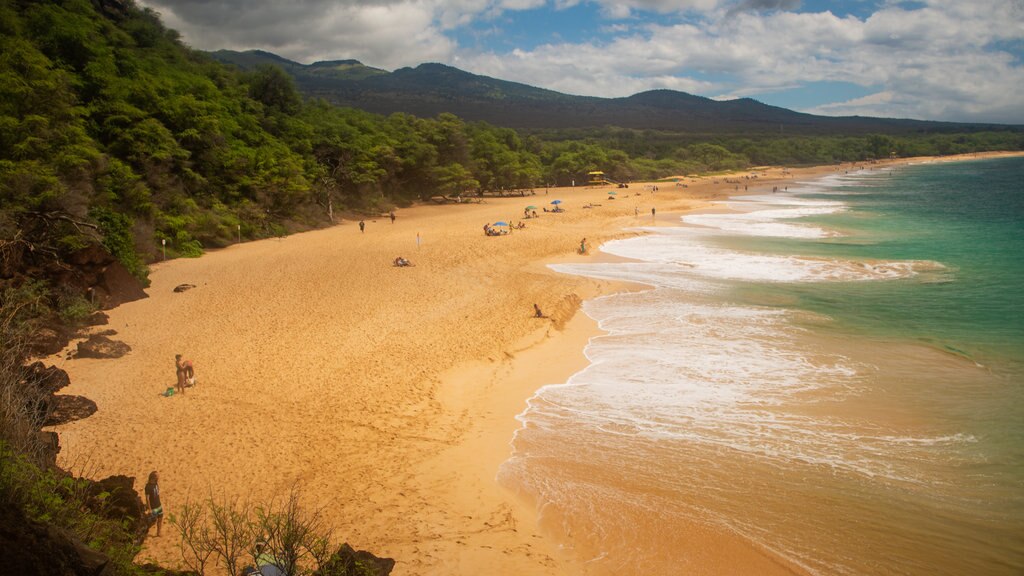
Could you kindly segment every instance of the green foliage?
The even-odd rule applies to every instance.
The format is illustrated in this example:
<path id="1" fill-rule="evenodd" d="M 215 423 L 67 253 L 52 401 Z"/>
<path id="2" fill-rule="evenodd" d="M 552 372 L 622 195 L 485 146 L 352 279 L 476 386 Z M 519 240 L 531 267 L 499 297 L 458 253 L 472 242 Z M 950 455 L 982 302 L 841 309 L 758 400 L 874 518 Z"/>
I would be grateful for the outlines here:
<path id="1" fill-rule="evenodd" d="M 96 311 L 96 307 L 86 299 L 78 295 L 69 295 L 60 303 L 60 307 L 58 313 L 61 319 L 67 324 L 73 325 L 82 322 L 91 314 Z"/>
<path id="2" fill-rule="evenodd" d="M 289 114 L 296 112 L 300 105 L 301 99 L 295 87 L 293 79 L 278 66 L 270 65 L 263 65 L 247 76 L 247 82 L 249 86 L 249 92 L 252 98 L 277 111 Z"/>
<path id="3" fill-rule="evenodd" d="M 107 571 L 113 576 L 128 576 L 141 573 L 132 562 L 140 549 L 126 525 L 105 516 L 104 511 L 109 494 L 90 495 L 89 481 L 74 478 L 60 471 L 41 468 L 13 449 L 7 442 L 0 440 L 0 505 L 18 509 L 27 520 L 51 525 L 69 532 L 90 548 L 112 559 Z"/>
<path id="4" fill-rule="evenodd" d="M 103 244 L 111 254 L 121 262 L 131 274 L 144 283 L 148 282 L 148 271 L 135 249 L 133 230 L 133 221 L 129 216 L 101 206 L 94 206 L 90 211 L 91 217 L 98 223 L 103 239 Z"/>

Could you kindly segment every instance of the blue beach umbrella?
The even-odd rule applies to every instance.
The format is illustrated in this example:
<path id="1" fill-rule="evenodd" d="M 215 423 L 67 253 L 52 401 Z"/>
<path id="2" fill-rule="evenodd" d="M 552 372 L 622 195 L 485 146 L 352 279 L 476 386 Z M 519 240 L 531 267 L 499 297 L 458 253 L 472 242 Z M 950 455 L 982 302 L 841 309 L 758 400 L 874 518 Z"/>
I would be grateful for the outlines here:
<path id="1" fill-rule="evenodd" d="M 508 223 L 503 221 L 499 221 L 494 223 L 494 226 L 508 226 Z"/>
<path id="2" fill-rule="evenodd" d="M 562 201 L 557 199 L 550 202 L 551 204 L 556 205 L 562 203 Z"/>
<path id="3" fill-rule="evenodd" d="M 617 195 L 617 192 L 613 191 L 609 191 L 608 194 L 611 195 Z"/>

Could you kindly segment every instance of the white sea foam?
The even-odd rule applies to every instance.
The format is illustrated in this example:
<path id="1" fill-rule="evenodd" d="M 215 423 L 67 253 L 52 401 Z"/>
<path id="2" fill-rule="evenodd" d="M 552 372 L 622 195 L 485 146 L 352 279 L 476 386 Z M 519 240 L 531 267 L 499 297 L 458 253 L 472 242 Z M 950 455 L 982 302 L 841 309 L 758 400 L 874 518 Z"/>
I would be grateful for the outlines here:
<path id="1" fill-rule="evenodd" d="M 584 309 L 608 334 L 593 339 L 586 350 L 590 365 L 563 384 L 544 387 L 529 403 L 529 409 L 519 417 L 535 431 L 558 430 L 564 435 L 567 422 L 600 435 L 595 440 L 610 450 L 615 438 L 644 438 L 658 443 L 659 450 L 674 442 L 726 449 L 779 463 L 794 462 L 909 483 L 923 482 L 891 456 L 971 440 L 958 436 L 916 437 L 862 433 L 855 424 L 793 412 L 793 407 L 805 404 L 808 395 L 836 399 L 854 392 L 867 368 L 838 355 L 818 354 L 812 359 L 803 348 L 805 331 L 792 323 L 792 313 L 783 310 L 698 302 L 676 289 L 659 288 L 642 292 L 618 294 L 585 303 Z"/>
<path id="2" fill-rule="evenodd" d="M 781 222 L 779 220 L 790 220 L 809 216 L 831 214 L 842 211 L 844 207 L 840 206 L 795 207 L 720 214 L 694 214 L 681 217 L 684 223 L 741 235 L 798 238 L 822 238 L 838 236 L 837 232 L 806 224 Z"/>
<path id="3" fill-rule="evenodd" d="M 851 281 L 881 280 L 912 277 L 920 271 L 941 268 L 937 263 L 917 261 L 863 261 L 763 254 L 715 247 L 708 243 L 713 237 L 722 235 L 719 231 L 709 232 L 691 228 L 655 228 L 656 234 L 614 241 L 602 245 L 601 250 L 611 254 L 632 259 L 674 265 L 679 272 L 712 279 L 777 282 Z"/>
<path id="4" fill-rule="evenodd" d="M 544 387 L 521 418 L 538 431 L 573 421 L 603 435 L 711 445 L 762 458 L 802 462 L 866 475 L 914 481 L 911 474 L 876 456 L 888 450 L 942 444 L 946 439 L 857 434 L 845 423 L 799 414 L 788 409 L 810 395 L 838 398 L 857 390 L 864 368 L 841 356 L 819 354 L 812 357 L 802 344 L 806 335 L 794 322 L 794 311 L 717 303 L 713 297 L 737 281 L 778 282 L 872 281 L 911 277 L 920 270 L 940 267 L 937 263 L 908 261 L 864 261 L 769 254 L 725 248 L 721 241 L 730 236 L 767 236 L 814 239 L 832 236 L 833 232 L 797 221 L 803 217 L 839 213 L 847 208 L 842 202 L 777 194 L 734 198 L 728 202 L 729 213 L 683 216 L 683 226 L 646 228 L 647 235 L 609 242 L 600 249 L 635 261 L 618 263 L 551 265 L 557 271 L 611 280 L 637 282 L 655 287 L 651 290 L 613 295 L 585 303 L 584 309 L 609 334 L 593 339 L 585 352 L 591 364 L 564 384 Z M 820 184 L 825 187 L 846 182 L 838 177 Z"/>

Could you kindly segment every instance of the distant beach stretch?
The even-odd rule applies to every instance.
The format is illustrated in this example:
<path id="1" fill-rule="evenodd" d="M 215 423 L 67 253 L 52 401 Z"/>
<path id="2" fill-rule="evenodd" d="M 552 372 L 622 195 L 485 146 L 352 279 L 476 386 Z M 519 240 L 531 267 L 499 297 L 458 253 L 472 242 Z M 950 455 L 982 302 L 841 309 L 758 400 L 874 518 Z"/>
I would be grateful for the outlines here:
<path id="1" fill-rule="evenodd" d="M 608 194 L 612 187 L 551 188 L 547 196 L 495 198 L 455 205 L 421 205 L 290 237 L 252 242 L 152 266 L 150 297 L 110 310 L 109 325 L 133 350 L 120 359 L 51 359 L 72 377 L 66 393 L 88 396 L 100 409 L 91 417 L 60 426 L 62 464 L 97 477 L 119 473 L 161 482 L 151 505 L 170 518 L 184 502 L 222 496 L 267 500 L 299 485 L 310 504 L 323 509 L 339 540 L 396 560 L 395 575 L 867 574 L 872 573 L 1012 573 L 1001 568 L 1022 566 L 1019 481 L 998 467 L 1014 449 L 997 441 L 1021 433 L 977 427 L 964 414 L 985 414 L 992 426 L 1021 414 L 1020 371 L 1009 348 L 990 347 L 972 333 L 960 341 L 929 342 L 848 311 L 836 302 L 864 302 L 862 314 L 888 314 L 885 306 L 924 284 L 949 287 L 972 271 L 896 242 L 907 228 L 866 221 L 894 192 L 860 205 L 854 195 L 880 192 L 885 178 L 924 178 L 913 165 L 930 159 L 901 160 L 797 169 L 763 168 L 726 175 L 669 179 Z M 165 523 L 138 558 L 180 565 L 174 529 Z M 957 484 L 989 465 L 991 493 Z M 942 330 L 914 316 L 900 325 L 927 335 Z M 940 384 L 959 409 L 914 387 Z M 976 526 L 985 551 L 972 557 L 966 525 Z M 193 362 L 201 382 L 187 387 L 191 374 L 178 354 Z M 939 521 L 949 515 L 966 519 L 964 525 Z M 530 222 L 520 228 L 508 217 L 521 215 Z M 861 518 L 878 533 L 856 527 Z M 482 223 L 498 237 L 481 236 Z"/>

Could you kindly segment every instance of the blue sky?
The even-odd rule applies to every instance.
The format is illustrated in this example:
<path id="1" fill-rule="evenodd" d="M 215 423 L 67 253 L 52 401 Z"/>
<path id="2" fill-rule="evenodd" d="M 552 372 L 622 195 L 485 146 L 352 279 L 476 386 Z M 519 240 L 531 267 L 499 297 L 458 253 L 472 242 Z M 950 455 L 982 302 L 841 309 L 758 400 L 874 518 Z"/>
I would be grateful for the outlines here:
<path id="1" fill-rule="evenodd" d="M 443 62 L 471 72 L 579 95 L 618 97 L 665 87 L 718 99 L 750 97 L 772 105 L 825 115 L 862 115 L 939 120 L 1024 124 L 1024 0 L 857 0 L 842 2 L 819 0 L 431 0 L 294 0 L 286 4 L 273 0 L 141 0 L 162 14 L 166 23 L 182 32 L 184 40 L 199 49 L 264 49 L 301 62 L 349 57 L 386 70 L 428 62 Z"/>

